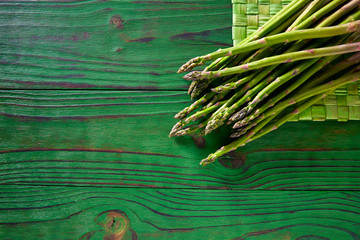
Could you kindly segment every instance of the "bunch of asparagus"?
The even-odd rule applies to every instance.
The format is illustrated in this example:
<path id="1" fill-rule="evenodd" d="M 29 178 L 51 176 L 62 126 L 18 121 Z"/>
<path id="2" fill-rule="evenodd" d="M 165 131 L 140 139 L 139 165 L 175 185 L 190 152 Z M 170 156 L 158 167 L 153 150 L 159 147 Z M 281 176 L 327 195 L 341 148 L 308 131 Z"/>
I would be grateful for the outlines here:
<path id="1" fill-rule="evenodd" d="M 225 124 L 232 125 L 233 131 L 230 137 L 235 138 L 233 142 L 221 148 L 201 161 L 200 165 L 207 165 L 219 157 L 244 145 L 249 142 L 270 132 L 323 98 L 340 86 L 360 79 L 360 20 L 360 0 L 312 0 L 294 0 L 255 32 L 233 47 L 218 50 L 203 56 L 195 57 L 179 68 L 179 73 L 185 72 L 211 61 L 202 71 L 192 71 L 185 75 L 184 79 L 191 81 L 188 91 L 192 98 L 197 100 L 174 116 L 180 121 L 171 130 L 170 137 L 186 135 L 205 135 Z"/>

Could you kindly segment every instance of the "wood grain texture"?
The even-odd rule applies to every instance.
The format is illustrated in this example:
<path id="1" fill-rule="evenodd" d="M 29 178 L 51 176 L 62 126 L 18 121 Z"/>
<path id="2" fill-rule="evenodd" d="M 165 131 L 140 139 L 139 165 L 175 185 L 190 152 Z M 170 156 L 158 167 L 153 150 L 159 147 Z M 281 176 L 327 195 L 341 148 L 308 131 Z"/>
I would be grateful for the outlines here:
<path id="1" fill-rule="evenodd" d="M 123 91 L 0 91 L 0 184 L 33 185 L 125 187 L 172 188 L 260 189 L 277 190 L 360 190 L 360 147 L 359 121 L 350 121 L 346 123 L 330 122 L 317 122 L 287 123 L 279 129 L 226 156 L 219 161 L 207 167 L 199 167 L 199 161 L 225 143 L 226 128 L 204 138 L 197 139 L 193 137 L 168 138 L 168 134 L 175 121 L 172 117 L 176 112 L 187 105 L 188 97 L 183 92 L 171 91 L 129 92 Z"/>
<path id="2" fill-rule="evenodd" d="M 24 239 L 25 234 L 27 239 L 146 239 L 257 239 L 268 240 L 273 239 L 320 240 L 331 239 L 354 240 L 360 238 L 359 214 L 360 192 L 300 191 L 238 191 L 212 190 L 140 189 L 49 187 L 11 186 L 1 186 L 0 231 L 0 239 Z"/>
<path id="3" fill-rule="evenodd" d="M 55 89 L 113 88 L 118 89 L 185 89 L 187 83 L 182 80 L 181 76 L 175 73 L 178 67 L 190 58 L 197 54 L 204 54 L 225 46 L 231 46 L 231 3 L 225 0 L 199 1 L 181 1 L 177 0 L 165 1 L 134 1 L 130 0 L 114 1 L 97 1 L 1 1 L 0 6 L 0 54 L 0 88 Z"/>
<path id="4" fill-rule="evenodd" d="M 360 123 L 356 121 L 340 123 L 334 121 L 287 123 L 279 129 L 206 167 L 199 167 L 199 161 L 223 145 L 229 129 L 222 129 L 204 138 L 194 137 L 168 138 L 168 133 L 176 120 L 171 117 L 190 103 L 190 98 L 184 93 L 188 84 L 175 72 L 182 63 L 197 54 L 203 54 L 231 44 L 231 2 L 223 0 L 197 1 L 162 0 L 158 1 L 99 1 L 95 0 L 79 1 L 64 0 L 48 1 L 0 1 L 0 240 L 58 240 L 78 239 L 82 240 L 159 239 L 334 240 L 360 239 L 359 213 L 360 189 Z"/>

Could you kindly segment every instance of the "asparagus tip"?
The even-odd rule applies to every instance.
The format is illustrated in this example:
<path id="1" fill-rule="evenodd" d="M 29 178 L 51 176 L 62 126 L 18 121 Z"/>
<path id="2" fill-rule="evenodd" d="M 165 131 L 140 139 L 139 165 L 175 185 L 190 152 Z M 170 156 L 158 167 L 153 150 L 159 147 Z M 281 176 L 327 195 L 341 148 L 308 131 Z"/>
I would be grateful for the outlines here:
<path id="1" fill-rule="evenodd" d="M 176 119 L 182 119 L 187 116 L 188 112 L 188 108 L 189 109 L 187 106 L 186 108 L 179 112 L 173 117 Z"/>
<path id="2" fill-rule="evenodd" d="M 202 91 L 198 89 L 195 88 L 190 94 L 191 99 L 193 100 L 197 98 L 200 94 Z"/>
<path id="3" fill-rule="evenodd" d="M 179 122 L 175 124 L 170 132 L 169 137 L 171 137 L 178 136 L 176 135 L 179 130 L 183 127 L 183 124 L 180 120 Z"/>
<path id="4" fill-rule="evenodd" d="M 186 131 L 184 130 L 179 130 L 179 131 L 171 133 L 170 133 L 169 137 L 175 137 L 182 136 L 186 134 Z"/>
<path id="5" fill-rule="evenodd" d="M 232 127 L 234 129 L 236 129 L 242 127 L 243 123 L 242 125 L 242 121 L 239 121 L 235 123 Z"/>
<path id="6" fill-rule="evenodd" d="M 246 112 L 246 108 L 243 108 L 243 109 L 232 115 L 230 118 L 231 121 L 237 121 L 243 119 L 243 117 L 245 117 Z"/>
<path id="7" fill-rule="evenodd" d="M 184 76 L 183 79 L 190 81 L 193 81 L 200 80 L 202 76 L 201 71 L 193 71 L 189 73 Z"/>
<path id="8" fill-rule="evenodd" d="M 174 119 L 180 119 L 184 118 L 184 114 L 181 112 L 177 113 L 174 117 Z"/>
<path id="9" fill-rule="evenodd" d="M 200 57 L 196 57 L 189 60 L 189 61 L 184 64 L 178 69 L 177 73 L 180 73 L 192 70 L 194 67 L 198 66 L 203 65 L 202 58 Z"/>
<path id="10" fill-rule="evenodd" d="M 245 130 L 241 130 L 239 131 L 234 132 L 229 136 L 232 138 L 236 138 L 241 136 L 245 134 L 247 132 Z"/>
<path id="11" fill-rule="evenodd" d="M 207 158 L 203 159 L 200 163 L 200 165 L 205 166 L 215 161 L 216 157 L 215 154 L 210 154 Z"/>
<path id="12" fill-rule="evenodd" d="M 201 79 L 201 81 L 197 81 L 192 83 L 197 83 L 195 87 L 192 90 L 191 94 L 191 98 L 194 99 L 197 97 L 209 86 L 210 82 L 207 78 L 203 79 L 205 78 Z"/>
<path id="13" fill-rule="evenodd" d="M 219 87 L 209 89 L 213 92 L 217 93 L 221 93 L 221 92 L 223 88 L 221 86 Z"/>
<path id="14" fill-rule="evenodd" d="M 210 133 L 211 132 L 216 129 L 224 123 L 225 115 L 224 117 L 224 112 L 220 112 L 212 119 L 208 122 L 205 128 L 205 133 L 206 135 Z"/>

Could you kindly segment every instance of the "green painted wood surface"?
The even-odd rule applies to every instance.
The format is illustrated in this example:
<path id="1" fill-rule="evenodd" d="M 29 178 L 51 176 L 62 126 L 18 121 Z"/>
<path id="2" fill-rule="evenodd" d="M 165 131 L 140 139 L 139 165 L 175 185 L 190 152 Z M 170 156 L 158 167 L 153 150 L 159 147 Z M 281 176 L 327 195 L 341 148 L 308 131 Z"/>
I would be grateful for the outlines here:
<path id="1" fill-rule="evenodd" d="M 194 55 L 194 50 L 204 53 L 211 51 L 215 48 L 231 46 L 231 5 L 226 1 L 181 1 L 177 0 L 165 1 L 139 1 L 123 0 L 121 1 L 42 1 L 38 2 L 18 1 L 1 1 L 0 6 L 0 42 L 1 60 L 0 77 L 0 88 L 31 88 L 35 89 L 60 88 L 72 88 L 161 89 L 184 89 L 186 85 L 175 72 L 180 65 Z"/>
<path id="2" fill-rule="evenodd" d="M 322 192 L 266 191 L 243 191 L 209 190 L 193 189 L 189 190 L 173 189 L 94 188 L 2 186 L 1 190 L 6 196 L 1 198 L 0 219 L 8 224 L 0 224 L 0 232 L 8 232 L 2 239 L 23 239 L 24 234 L 28 240 L 37 239 L 195 239 L 261 239 L 265 240 L 280 239 L 339 239 L 346 240 L 359 239 L 359 206 L 360 196 L 359 192 L 326 191 Z M 125 236 L 117 238 L 116 234 L 120 235 L 123 229 Z"/>
<path id="3" fill-rule="evenodd" d="M 182 92 L 168 91 L 135 92 L 131 91 L 66 91 L 5 90 L 0 92 L 0 132 L 2 132 L 0 146 L 1 170 L 0 183 L 13 184 L 91 186 L 109 186 L 168 188 L 220 188 L 243 189 L 271 189 L 324 190 L 329 189 L 360 190 L 359 183 L 360 163 L 359 158 L 360 150 L 359 145 L 360 139 L 359 124 L 356 120 L 340 124 L 334 121 L 319 123 L 308 122 L 300 123 L 290 123 L 239 150 L 237 154 L 231 154 L 220 162 L 205 168 L 198 165 L 200 160 L 226 142 L 217 140 L 227 131 L 215 133 L 204 138 L 194 139 L 190 137 L 168 138 L 169 131 L 176 120 L 171 117 L 188 104 L 188 96 Z"/>
<path id="4" fill-rule="evenodd" d="M 293 240 L 360 239 L 359 201 L 360 193 L 360 124 L 357 120 L 341 123 L 335 121 L 317 122 L 291 122 L 258 140 L 206 167 L 199 167 L 199 161 L 228 141 L 221 138 L 226 135 L 227 128 L 203 138 L 184 137 L 169 139 L 168 134 L 175 121 L 172 116 L 191 102 L 185 92 L 188 83 L 175 73 L 176 68 L 189 57 L 231 44 L 231 1 L 1 1 L 0 9 L 0 156 L 0 240 L 26 239 L 106 239 L 243 239 L 252 240 L 289 239 Z"/>

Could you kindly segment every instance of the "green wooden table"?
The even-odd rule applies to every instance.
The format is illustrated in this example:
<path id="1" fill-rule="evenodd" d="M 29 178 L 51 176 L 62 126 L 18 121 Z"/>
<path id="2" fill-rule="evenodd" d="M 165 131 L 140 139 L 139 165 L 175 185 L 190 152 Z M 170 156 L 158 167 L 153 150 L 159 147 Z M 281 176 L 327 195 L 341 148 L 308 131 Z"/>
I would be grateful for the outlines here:
<path id="1" fill-rule="evenodd" d="M 289 239 L 293 240 L 360 239 L 360 121 L 291 122 L 207 167 L 199 167 L 199 161 L 222 145 L 222 131 L 216 132 L 204 139 L 185 137 L 169 139 L 168 134 L 176 120 L 171 117 L 191 102 L 185 91 L 188 85 L 175 71 L 182 63 L 193 56 L 231 45 L 232 6 L 229 0 L 191 1 L 184 0 L 150 1 L 84 1 L 57 0 L 53 1 L 0 1 L 0 236 L 0 240 L 25 239 L 108 239 L 243 239 L 252 240 Z"/>

